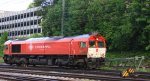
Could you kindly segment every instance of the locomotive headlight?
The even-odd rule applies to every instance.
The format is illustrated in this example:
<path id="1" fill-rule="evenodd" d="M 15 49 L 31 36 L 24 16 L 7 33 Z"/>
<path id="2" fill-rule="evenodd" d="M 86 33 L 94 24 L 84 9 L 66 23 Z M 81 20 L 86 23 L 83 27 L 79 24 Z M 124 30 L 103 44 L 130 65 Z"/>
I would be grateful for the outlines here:
<path id="1" fill-rule="evenodd" d="M 98 38 L 95 39 L 98 40 Z"/>

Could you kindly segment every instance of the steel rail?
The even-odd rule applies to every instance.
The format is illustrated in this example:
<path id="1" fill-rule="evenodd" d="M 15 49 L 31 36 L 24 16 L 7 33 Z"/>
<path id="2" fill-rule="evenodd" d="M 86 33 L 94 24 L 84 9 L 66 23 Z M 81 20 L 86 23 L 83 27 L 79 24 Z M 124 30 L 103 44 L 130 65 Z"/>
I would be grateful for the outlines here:
<path id="1" fill-rule="evenodd" d="M 61 72 L 57 71 L 59 72 L 53 71 L 41 71 L 27 70 L 16 69 L 0 68 L 1 69 L 0 72 L 16 73 L 24 74 L 39 75 L 52 76 L 56 76 L 61 77 L 59 76 L 63 77 L 78 78 L 83 79 L 98 80 L 109 80 L 113 81 L 120 80 L 127 81 L 131 80 L 142 81 L 150 81 L 148 79 L 136 78 L 122 78 L 118 76 L 112 76 L 111 74 L 107 75 L 97 74 L 92 74 L 78 73 L 73 73 Z"/>

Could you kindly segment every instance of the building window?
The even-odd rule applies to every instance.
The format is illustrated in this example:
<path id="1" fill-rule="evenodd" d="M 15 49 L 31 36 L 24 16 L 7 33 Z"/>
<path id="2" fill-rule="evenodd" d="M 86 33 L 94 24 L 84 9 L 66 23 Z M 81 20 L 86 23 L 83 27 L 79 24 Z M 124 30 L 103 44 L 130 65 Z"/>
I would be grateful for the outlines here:
<path id="1" fill-rule="evenodd" d="M 20 27 L 20 23 L 18 23 L 18 27 Z"/>
<path id="2" fill-rule="evenodd" d="M 29 34 L 29 31 L 31 30 L 27 30 L 27 34 Z"/>
<path id="3" fill-rule="evenodd" d="M 10 15 L 9 19 L 12 20 L 11 16 Z"/>
<path id="4" fill-rule="evenodd" d="M 20 35 L 20 31 L 18 31 L 18 35 Z"/>
<path id="5" fill-rule="evenodd" d="M 24 13 L 24 18 L 26 18 L 26 13 Z"/>
<path id="6" fill-rule="evenodd" d="M 2 29 L 4 29 L 4 25 L 2 25 Z"/>
<path id="7" fill-rule="evenodd" d="M 23 18 L 23 14 L 21 14 L 21 20 Z"/>
<path id="8" fill-rule="evenodd" d="M 38 28 L 38 33 L 41 33 L 41 28 Z"/>
<path id="9" fill-rule="evenodd" d="M 8 32 L 8 36 L 10 36 L 10 32 Z"/>
<path id="10" fill-rule="evenodd" d="M 0 23 L 2 21 L 0 18 Z"/>
<path id="11" fill-rule="evenodd" d="M 2 22 L 4 22 L 4 18 L 2 18 Z"/>
<path id="12" fill-rule="evenodd" d="M 26 22 L 24 22 L 24 26 L 26 26 Z"/>
<path id="13" fill-rule="evenodd" d="M 9 25 L 10 29 L 12 26 L 10 23 Z"/>
<path id="14" fill-rule="evenodd" d="M 20 19 L 20 15 L 18 15 L 18 19 Z"/>
<path id="15" fill-rule="evenodd" d="M 41 23 L 41 19 L 38 19 L 38 24 L 40 24 Z"/>
<path id="16" fill-rule="evenodd" d="M 21 35 L 23 35 L 23 31 L 21 31 Z"/>
<path id="17" fill-rule="evenodd" d="M 27 23 L 27 26 L 29 26 L 29 20 Z"/>
<path id="18" fill-rule="evenodd" d="M 7 21 L 7 19 L 6 17 L 4 21 Z"/>
<path id="19" fill-rule="evenodd" d="M 24 23 L 22 22 L 21 22 L 21 26 L 22 28 Z"/>
<path id="20" fill-rule="evenodd" d="M 17 35 L 17 31 L 15 31 L 15 37 Z"/>
<path id="21" fill-rule="evenodd" d="M 31 17 L 33 17 L 33 12 L 30 13 Z"/>
<path id="22" fill-rule="evenodd" d="M 37 25 L 37 20 L 34 20 L 34 25 Z"/>
<path id="23" fill-rule="evenodd" d="M 15 29 L 17 27 L 17 23 L 15 23 Z"/>
<path id="24" fill-rule="evenodd" d="M 12 16 L 12 20 L 14 20 L 14 16 Z"/>
<path id="25" fill-rule="evenodd" d="M 36 28 L 35 30 L 34 28 L 34 33 L 38 33 Z"/>
<path id="26" fill-rule="evenodd" d="M 14 36 L 14 30 L 12 33 L 12 36 Z"/>
<path id="27" fill-rule="evenodd" d="M 33 29 L 30 29 L 30 34 L 33 34 Z"/>
<path id="28" fill-rule="evenodd" d="M 27 17 L 31 16 L 29 15 L 31 14 L 27 13 Z"/>
<path id="29" fill-rule="evenodd" d="M 9 29 L 9 25 L 7 25 L 7 29 Z"/>
<path id="30" fill-rule="evenodd" d="M 33 21 L 34 20 L 30 21 L 30 25 L 33 25 Z"/>
<path id="31" fill-rule="evenodd" d="M 12 24 L 12 28 L 14 28 L 14 24 Z"/>
<path id="32" fill-rule="evenodd" d="M 7 28 L 5 24 L 5 28 L 3 29 L 6 29 Z"/>
<path id="33" fill-rule="evenodd" d="M 15 15 L 15 20 L 17 20 L 17 15 Z"/>
<path id="34" fill-rule="evenodd" d="M 36 11 L 34 12 L 34 16 L 37 16 Z"/>
<path id="35" fill-rule="evenodd" d="M 12 36 L 12 32 L 9 32 L 9 36 Z"/>
<path id="36" fill-rule="evenodd" d="M 24 35 L 26 35 L 26 30 L 24 30 Z"/>
<path id="37" fill-rule="evenodd" d="M 7 17 L 7 21 L 9 21 L 9 17 Z"/>

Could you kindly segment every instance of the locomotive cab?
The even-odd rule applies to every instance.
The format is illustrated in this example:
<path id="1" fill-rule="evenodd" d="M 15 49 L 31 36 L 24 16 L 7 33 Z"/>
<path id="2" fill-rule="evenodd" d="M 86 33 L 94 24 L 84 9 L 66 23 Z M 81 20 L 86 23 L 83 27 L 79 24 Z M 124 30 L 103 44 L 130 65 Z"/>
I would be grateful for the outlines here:
<path id="1" fill-rule="evenodd" d="M 90 36 L 89 40 L 89 44 L 88 51 L 87 58 L 105 58 L 106 50 L 106 44 L 105 40 L 102 36 L 98 34 L 99 35 L 94 35 Z"/>

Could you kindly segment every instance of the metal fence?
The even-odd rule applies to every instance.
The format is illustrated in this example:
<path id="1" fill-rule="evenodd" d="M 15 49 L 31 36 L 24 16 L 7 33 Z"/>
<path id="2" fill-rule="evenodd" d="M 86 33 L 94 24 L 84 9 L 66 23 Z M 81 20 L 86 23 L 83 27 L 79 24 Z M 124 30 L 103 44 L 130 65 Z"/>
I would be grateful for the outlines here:
<path id="1" fill-rule="evenodd" d="M 132 68 L 138 69 L 143 66 L 142 65 L 142 64 L 145 58 L 144 56 L 139 56 L 141 57 L 137 56 L 134 56 L 136 57 L 124 58 L 106 58 L 105 65 L 105 66 L 109 67 L 113 67 L 117 69 L 120 68 L 127 68 L 131 67 Z"/>

